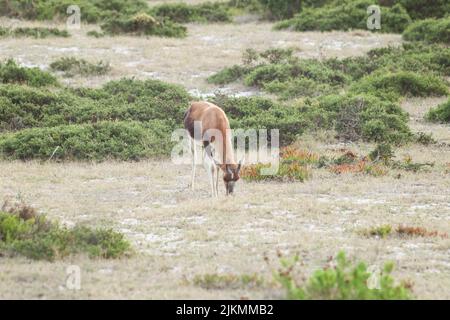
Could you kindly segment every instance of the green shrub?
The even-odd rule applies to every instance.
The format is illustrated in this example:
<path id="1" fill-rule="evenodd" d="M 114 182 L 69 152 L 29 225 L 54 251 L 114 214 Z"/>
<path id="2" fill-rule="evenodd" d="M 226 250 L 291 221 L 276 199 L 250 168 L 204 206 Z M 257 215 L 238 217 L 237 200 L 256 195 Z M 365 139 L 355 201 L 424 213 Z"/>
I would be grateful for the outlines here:
<path id="1" fill-rule="evenodd" d="M 90 23 L 94 23 L 99 22 L 111 17 L 122 15 L 127 16 L 135 14 L 148 8 L 146 1 L 142 0 L 52 0 L 42 0 L 38 1 L 20 0 L 0 0 L 0 15 L 16 18 L 31 20 L 53 20 L 55 19 L 66 20 L 67 16 L 66 10 L 71 5 L 79 5 L 83 21 Z"/>
<path id="2" fill-rule="evenodd" d="M 305 130 L 309 128 L 309 125 L 302 115 L 302 106 L 291 106 L 278 103 L 266 98 L 254 97 L 246 97 L 234 98 L 221 95 L 217 95 L 210 100 L 221 107 L 227 113 L 232 128 L 247 129 L 256 129 L 254 130 L 265 129 L 270 130 L 275 129 L 279 129 L 279 136 L 281 145 L 286 145 L 290 144 L 298 138 Z"/>
<path id="3" fill-rule="evenodd" d="M 425 117 L 429 120 L 435 122 L 450 123 L 450 98 L 449 100 L 432 109 L 427 113 Z"/>
<path id="4" fill-rule="evenodd" d="M 64 258 L 70 255 L 81 254 L 87 254 L 93 258 L 119 258 L 130 253 L 130 243 L 125 239 L 123 235 L 112 230 L 102 228 L 94 229 L 83 226 L 76 226 L 70 229 L 62 226 L 57 223 L 49 221 L 45 216 L 38 215 L 26 218 L 14 213 L 0 211 L 0 255 L 22 255 L 28 258 L 38 260 L 47 260 L 52 261 L 58 259 Z"/>
<path id="5" fill-rule="evenodd" d="M 142 81 L 126 79 L 111 81 L 99 89 L 68 89 L 53 91 L 10 85 L 0 87 L 0 130 L 17 130 L 34 127 L 51 127 L 66 124 L 72 124 L 95 123 L 101 121 L 136 121 L 145 122 L 158 119 L 163 120 L 171 120 L 179 122 L 183 119 L 183 115 L 189 104 L 190 97 L 185 90 L 180 87 L 153 80 Z"/>
<path id="6" fill-rule="evenodd" d="M 208 78 L 207 80 L 209 83 L 221 85 L 231 83 L 240 79 L 248 72 L 247 68 L 239 66 L 240 65 L 233 65 L 235 66 L 225 68 L 217 73 Z"/>
<path id="7" fill-rule="evenodd" d="M 315 271 L 309 279 L 301 282 L 293 277 L 293 270 L 298 261 L 298 256 L 291 259 L 281 258 L 281 268 L 274 272 L 274 278 L 286 291 L 286 298 L 292 300 L 401 300 L 410 299 L 412 296 L 409 285 L 405 283 L 401 283 L 397 285 L 391 275 L 393 268 L 393 264 L 389 263 L 385 264 L 384 268 L 380 273 L 377 280 L 379 288 L 370 288 L 369 282 L 372 275 L 363 261 L 353 265 L 346 257 L 344 253 L 340 252 L 336 258 L 335 266 L 328 267 Z"/>
<path id="8" fill-rule="evenodd" d="M 379 71 L 363 78 L 358 82 L 353 84 L 350 89 L 351 92 L 360 93 L 368 93 L 385 98 L 389 100 L 395 100 L 402 96 L 426 97 L 431 96 L 442 96 L 448 94 L 448 90 L 447 83 L 443 80 L 433 75 L 419 74 L 412 72 L 403 71 L 391 73 Z"/>
<path id="9" fill-rule="evenodd" d="M 441 18 L 445 16 L 450 10 L 450 3 L 446 0 L 400 0 L 399 3 L 405 8 L 410 16 L 414 19 L 437 18 Z"/>
<path id="10" fill-rule="evenodd" d="M 394 153 L 390 144 L 386 143 L 384 143 L 377 145 L 377 146 L 369 155 L 369 159 L 372 161 L 380 161 L 386 164 L 389 164 L 392 160 L 394 156 Z"/>
<path id="11" fill-rule="evenodd" d="M 290 28 L 296 31 L 304 31 L 315 30 L 322 31 L 341 30 L 346 31 L 352 29 L 367 29 L 367 8 L 375 3 L 370 0 L 345 0 L 338 2 L 334 2 L 326 6 L 319 8 L 305 8 L 302 12 L 291 19 L 283 21 L 275 25 L 275 29 L 285 29 Z M 396 5 L 392 8 L 386 7 L 381 7 L 381 32 L 401 32 L 411 23 L 411 19 L 404 8 L 400 5 Z"/>
<path id="12" fill-rule="evenodd" d="M 32 68 L 20 67 L 14 60 L 10 59 L 3 63 L 0 62 L 0 83 L 6 84 L 8 83 L 25 84 L 30 86 L 39 87 L 51 85 L 56 85 L 57 81 L 55 77 L 49 73 L 41 70 L 38 68 Z"/>
<path id="13" fill-rule="evenodd" d="M 153 7 L 150 11 L 152 15 L 180 23 L 197 22 L 229 22 L 232 20 L 228 8 L 220 3 L 207 2 L 196 5 L 190 5 L 183 3 L 178 3 L 164 4 Z"/>
<path id="14" fill-rule="evenodd" d="M 0 134 L 0 154 L 2 158 L 27 160 L 32 159 L 48 159 L 53 155 L 53 159 L 76 160 L 90 160 L 101 161 L 109 159 L 128 160 L 135 160 L 169 154 L 172 146 L 170 139 L 174 124 L 166 121 L 154 120 L 146 123 L 130 122 L 101 122 L 93 124 L 71 125 L 65 125 L 48 128 L 37 128 L 25 129 L 14 133 Z"/>
<path id="15" fill-rule="evenodd" d="M 321 98 L 317 107 L 309 109 L 306 115 L 316 127 L 334 129 L 337 131 L 338 137 L 347 140 L 357 140 L 361 139 L 369 141 L 399 143 L 403 143 L 411 139 L 411 133 L 407 124 L 408 118 L 407 114 L 395 103 L 383 100 L 369 94 L 347 95 L 332 95 Z"/>
<path id="16" fill-rule="evenodd" d="M 262 6 L 265 13 L 265 16 L 271 20 L 276 20 L 292 18 L 296 14 L 300 12 L 302 8 L 302 0 L 259 0 Z"/>
<path id="17" fill-rule="evenodd" d="M 126 34 L 154 36 L 169 37 L 181 38 L 186 36 L 187 32 L 187 28 L 169 20 L 161 21 L 145 13 L 140 13 L 130 17 L 125 17 L 111 18 L 101 25 L 102 31 L 107 34 L 111 35 Z"/>
<path id="18" fill-rule="evenodd" d="M 432 43 L 439 43 L 450 44 L 450 16 L 440 19 L 430 19 L 422 20 L 415 22 L 408 27 L 403 33 L 403 39 L 410 41 L 424 41 Z"/>
<path id="19" fill-rule="evenodd" d="M 103 75 L 109 72 L 111 68 L 109 63 L 104 62 L 100 61 L 94 64 L 87 61 L 83 59 L 78 59 L 74 57 L 62 57 L 50 63 L 50 68 L 54 71 L 59 71 L 63 72 L 65 77 L 71 77 L 75 75 L 81 75 L 85 76 L 96 75 Z"/>
<path id="20" fill-rule="evenodd" d="M 33 27 L 33 28 L 29 27 L 13 28 L 15 29 L 0 27 L 0 37 L 4 37 L 8 36 L 21 38 L 22 37 L 31 37 L 39 39 L 43 38 L 52 37 L 68 37 L 71 35 L 65 30 L 60 30 L 56 28 Z"/>

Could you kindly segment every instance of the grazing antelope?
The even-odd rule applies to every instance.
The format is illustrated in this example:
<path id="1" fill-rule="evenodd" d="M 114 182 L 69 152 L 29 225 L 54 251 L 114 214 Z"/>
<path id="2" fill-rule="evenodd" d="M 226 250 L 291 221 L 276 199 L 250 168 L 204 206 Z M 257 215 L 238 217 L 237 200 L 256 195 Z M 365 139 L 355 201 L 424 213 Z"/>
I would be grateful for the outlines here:
<path id="1" fill-rule="evenodd" d="M 194 191 L 195 185 L 196 155 L 196 143 L 202 143 L 204 147 L 203 159 L 203 163 L 207 171 L 211 186 L 212 197 L 218 197 L 219 173 L 221 169 L 223 172 L 223 179 L 225 186 L 227 195 L 233 195 L 235 184 L 240 178 L 241 161 L 237 165 L 234 159 L 233 147 L 231 137 L 231 131 L 228 119 L 225 113 L 220 107 L 208 102 L 193 102 L 188 110 L 185 114 L 184 123 L 185 129 L 189 132 L 192 155 L 192 172 L 191 187 Z"/>

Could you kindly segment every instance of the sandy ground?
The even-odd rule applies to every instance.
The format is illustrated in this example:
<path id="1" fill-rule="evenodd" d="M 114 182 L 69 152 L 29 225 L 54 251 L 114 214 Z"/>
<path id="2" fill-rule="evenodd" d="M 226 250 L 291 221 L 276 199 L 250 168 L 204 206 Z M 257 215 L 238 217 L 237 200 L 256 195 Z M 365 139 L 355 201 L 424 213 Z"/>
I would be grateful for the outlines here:
<path id="1" fill-rule="evenodd" d="M 337 176 L 324 170 L 314 170 L 312 179 L 304 183 L 239 183 L 237 196 L 210 200 L 206 174 L 202 168 L 198 173 L 199 183 L 197 193 L 188 189 L 190 170 L 189 166 L 177 166 L 168 161 L 147 161 L 136 163 L 109 162 L 100 164 L 76 163 L 0 162 L 0 199 L 22 200 L 69 226 L 79 223 L 94 226 L 107 226 L 123 232 L 132 243 L 135 252 L 132 258 L 112 261 L 94 260 L 79 256 L 52 263 L 30 261 L 23 258 L 0 258 L 0 298 L 34 298 L 39 299 L 62 298 L 181 298 L 204 299 L 275 298 L 282 297 L 282 291 L 272 285 L 271 268 L 263 260 L 266 253 L 274 262 L 277 249 L 288 255 L 300 253 L 304 275 L 324 265 L 329 257 L 344 249 L 352 258 L 365 260 L 373 267 L 381 268 L 383 263 L 390 260 L 396 263 L 395 277 L 413 281 L 415 295 L 420 298 L 450 299 L 450 240 L 443 238 L 378 239 L 361 236 L 359 230 L 384 224 L 419 226 L 450 234 L 450 130 L 449 126 L 428 124 L 422 120 L 424 112 L 444 100 L 440 98 L 426 99 L 408 99 L 401 104 L 411 114 L 411 126 L 414 131 L 432 132 L 441 146 L 406 146 L 395 151 L 398 158 L 409 156 L 415 161 L 436 163 L 430 171 L 417 173 L 391 172 L 382 178 L 350 174 Z M 103 59 L 111 62 L 113 69 L 110 75 L 103 77 L 61 79 L 69 85 L 96 86 L 119 77 L 155 78 L 183 85 L 194 93 L 209 93 L 219 89 L 206 83 L 205 78 L 221 68 L 240 61 L 242 52 L 245 48 L 295 47 L 299 55 L 309 57 L 358 55 L 376 47 L 398 45 L 401 41 L 399 35 L 374 35 L 365 32 L 297 33 L 271 31 L 271 24 L 251 22 L 245 24 L 189 25 L 189 38 L 175 39 L 121 37 L 94 39 L 85 36 L 85 31 L 96 26 L 88 26 L 68 39 L 0 39 L 0 59 L 12 57 L 24 64 L 47 68 L 51 61 L 62 56 L 72 55 L 93 61 Z M 256 272 L 265 279 L 265 285 L 255 288 L 225 288 L 221 290 L 206 290 L 193 284 L 194 277 L 208 273 L 228 275 L 252 274 Z M 321 153 L 328 153 L 343 147 L 365 154 L 374 146 L 353 144 L 343 145 L 324 134 L 302 138 L 300 146 Z M 81 290 L 69 290 L 66 286 L 66 268 L 74 264 L 81 268 Z M 237 85 L 224 88 L 228 92 L 247 94 L 249 89 Z M 1 20 L 2 25 L 12 21 Z"/>
<path id="2" fill-rule="evenodd" d="M 92 226 L 107 226 L 123 232 L 132 242 L 136 253 L 129 259 L 106 261 L 75 257 L 54 263 L 29 261 L 21 258 L 2 258 L 0 266 L 0 298 L 181 298 L 205 299 L 230 298 L 280 298 L 280 291 L 271 285 L 271 268 L 262 260 L 265 254 L 273 258 L 278 249 L 287 255 L 299 253 L 304 264 L 301 271 L 308 274 L 314 269 L 325 265 L 327 257 L 334 255 L 340 250 L 345 250 L 351 257 L 365 260 L 372 266 L 381 268 L 384 261 L 396 262 L 395 277 L 413 281 L 415 294 L 421 298 L 450 299 L 450 239 L 436 238 L 381 239 L 367 238 L 358 233 L 363 229 L 383 224 L 420 226 L 450 234 L 450 180 L 442 165 L 449 159 L 450 150 L 434 150 L 412 147 L 411 154 L 440 152 L 441 157 L 433 157 L 439 165 L 431 171 L 417 174 L 403 173 L 399 180 L 394 172 L 379 178 L 349 174 L 338 176 L 319 170 L 313 172 L 314 177 L 306 183 L 240 183 L 237 195 L 232 198 L 221 197 L 215 201 L 209 198 L 206 173 L 200 169 L 198 191 L 193 192 L 188 189 L 190 167 L 176 166 L 168 162 L 158 162 L 83 164 L 79 163 L 55 164 L 24 163 L 18 162 L 0 163 L 0 197 L 12 199 L 21 199 L 70 226 L 77 222 Z M 191 283 L 195 276 L 208 273 L 219 274 L 251 274 L 256 272 L 266 279 L 266 285 L 260 288 L 225 288 L 221 290 L 205 290 Z M 81 266 L 82 278 L 81 291 L 72 291 L 65 288 L 66 268 L 71 265 Z M 320 151 L 337 147 L 321 145 Z"/>

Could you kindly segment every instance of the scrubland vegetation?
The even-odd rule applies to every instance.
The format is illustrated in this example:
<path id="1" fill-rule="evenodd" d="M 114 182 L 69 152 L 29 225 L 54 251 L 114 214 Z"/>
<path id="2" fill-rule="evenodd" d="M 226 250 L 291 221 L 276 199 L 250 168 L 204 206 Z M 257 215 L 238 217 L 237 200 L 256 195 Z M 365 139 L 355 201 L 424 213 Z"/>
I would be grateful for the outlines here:
<path id="1" fill-rule="evenodd" d="M 299 234 L 318 235 L 303 252 L 311 251 L 316 263 L 331 253 L 323 248 L 322 235 L 352 250 L 339 236 L 371 247 L 362 251 L 380 251 L 380 241 L 399 246 L 388 252 L 398 265 L 404 262 L 394 250 L 407 250 L 409 243 L 423 251 L 422 242 L 428 241 L 438 253 L 447 249 L 448 230 L 422 226 L 413 209 L 385 204 L 377 183 L 391 185 L 407 177 L 404 195 L 416 198 L 420 183 L 414 184 L 416 175 L 423 178 L 427 173 L 440 183 L 430 187 L 432 191 L 448 186 L 440 178 L 450 172 L 450 164 L 420 156 L 424 153 L 439 153 L 439 147 L 448 148 L 448 141 L 435 139 L 432 130 L 418 131 L 403 103 L 412 99 L 431 99 L 448 96 L 450 71 L 449 5 L 447 1 L 404 0 L 396 1 L 340 0 L 300 1 L 258 0 L 207 2 L 197 4 L 169 3 L 150 6 L 147 1 L 63 0 L 38 1 L 0 0 L 0 15 L 30 21 L 65 21 L 67 5 L 80 5 L 83 23 L 97 24 L 98 30 L 86 33 L 95 37 L 134 36 L 187 38 L 191 24 L 232 24 L 237 16 L 250 14 L 273 25 L 272 33 L 314 31 L 352 31 L 367 28 L 367 7 L 375 3 L 381 6 L 382 29 L 370 32 L 403 34 L 404 42 L 398 46 L 384 47 L 346 58 L 323 56 L 306 59 L 299 48 L 275 47 L 257 51 L 251 47 L 242 52 L 242 63 L 201 73 L 203 80 L 216 88 L 239 85 L 251 90 L 253 96 L 235 96 L 217 92 L 207 99 L 223 108 L 235 129 L 279 129 L 281 152 L 280 167 L 276 175 L 262 175 L 268 163 L 246 164 L 242 170 L 243 183 L 249 191 L 233 205 L 218 208 L 228 223 L 239 225 L 238 242 L 226 240 L 234 255 L 246 245 L 242 240 L 253 228 L 258 233 L 249 240 L 259 256 L 270 245 L 297 249 L 305 239 L 296 238 Z M 63 55 L 41 67 L 25 67 L 19 58 L 0 61 L 0 158 L 3 165 L 28 163 L 61 168 L 74 164 L 82 166 L 87 180 L 67 192 L 81 203 L 91 196 L 83 189 L 103 178 L 110 187 L 117 184 L 121 190 L 113 195 L 95 194 L 95 209 L 116 198 L 116 208 L 105 208 L 101 221 L 122 220 L 122 215 L 128 215 L 129 224 L 121 230 L 89 227 L 81 222 L 68 227 L 23 204 L 11 206 L 7 203 L 0 208 L 0 258 L 15 259 L 19 257 L 53 262 L 86 256 L 91 259 L 130 258 L 133 244 L 151 257 L 150 263 L 162 263 L 155 272 L 172 272 L 169 277 L 178 279 L 178 271 L 167 262 L 191 243 L 197 252 L 227 235 L 210 232 L 218 229 L 218 224 L 208 225 L 208 231 L 202 230 L 203 218 L 211 213 L 211 201 L 203 203 L 202 194 L 192 202 L 179 182 L 181 171 L 165 165 L 172 148 L 171 133 L 182 126 L 183 116 L 191 100 L 200 99 L 183 86 L 152 79 L 125 78 L 108 81 L 100 87 L 65 85 L 67 78 L 107 77 L 121 68 L 97 57 L 93 60 Z M 297 255 L 290 259 L 278 254 L 281 267 L 268 274 L 261 271 L 245 273 L 204 272 L 185 282 L 207 292 L 222 290 L 261 290 L 271 298 L 278 289 L 286 299 L 410 299 L 416 297 L 412 283 L 393 273 L 394 263 L 387 263 L 377 276 L 377 290 L 368 285 L 374 275 L 368 268 L 369 261 L 356 263 L 342 252 L 315 271 L 298 270 L 300 259 Z M 70 37 L 69 32 L 57 28 L 29 27 L 18 28 L 0 27 L 0 39 L 28 37 L 37 39 Z M 326 196 L 332 187 L 323 187 L 310 191 L 321 178 L 328 184 L 343 181 L 345 194 L 357 180 L 381 203 L 330 193 L 335 199 L 328 205 Z M 439 104 L 421 113 L 417 121 L 432 128 L 445 128 L 450 122 L 450 101 L 439 100 Z M 125 165 L 133 166 L 136 161 L 146 168 L 130 185 L 121 186 L 129 177 L 111 167 Z M 432 223 L 439 223 L 444 206 L 429 195 L 419 209 L 434 211 Z M 312 150 L 301 144 L 303 138 L 320 136 L 325 133 L 331 142 L 325 147 Z M 263 240 L 267 220 L 282 224 L 283 233 L 274 227 L 274 240 Z M 82 205 L 74 209 L 51 203 L 44 210 L 75 210 L 78 214 L 89 215 Z M 145 242 L 154 243 L 170 251 L 162 260 L 156 249 L 149 255 Z M 105 177 L 89 170 L 112 163 Z M 244 208 L 247 225 L 233 220 Z M 65 179 L 52 171 L 50 180 L 56 184 Z M 357 224 L 362 211 L 365 215 L 364 228 Z M 35 194 L 57 192 L 48 186 Z M 301 198 L 309 192 L 317 192 L 312 200 Z M 420 265 L 413 269 L 417 275 L 427 268 Z M 412 157 L 407 151 L 409 147 L 419 149 Z M 179 240 L 177 231 L 190 228 Z M 43 177 L 34 177 L 40 190 Z M 289 237 L 278 240 L 289 227 Z M 178 190 L 168 185 L 176 180 Z M 262 240 L 258 249 L 251 243 Z M 294 186 L 283 194 L 278 190 Z M 160 236 L 161 229 L 171 237 Z M 20 175 L 20 170 L 13 170 L 12 175 Z M 168 223 L 167 211 L 174 221 Z M 210 255 L 202 260 L 215 261 Z M 131 203 L 136 193 L 139 200 Z M 164 247 L 168 242 L 173 248 Z"/>
<path id="2" fill-rule="evenodd" d="M 55 222 L 49 220 L 43 215 L 38 214 L 35 209 L 24 204 L 18 204 L 12 205 L 5 203 L 0 209 L 0 256 L 9 255 L 22 255 L 29 258 L 37 260 L 47 260 L 51 261 L 76 254 L 87 254 L 93 258 L 97 257 L 104 258 L 117 258 L 130 253 L 130 245 L 128 241 L 124 239 L 123 235 L 110 229 L 94 229 L 84 226 L 77 226 L 69 229 Z"/>

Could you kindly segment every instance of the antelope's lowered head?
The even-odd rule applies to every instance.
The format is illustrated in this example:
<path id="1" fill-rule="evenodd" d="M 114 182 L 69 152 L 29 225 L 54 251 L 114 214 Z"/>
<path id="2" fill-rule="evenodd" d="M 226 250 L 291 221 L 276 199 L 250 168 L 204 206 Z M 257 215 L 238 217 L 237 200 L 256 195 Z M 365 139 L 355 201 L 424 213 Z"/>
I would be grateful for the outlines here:
<path id="1" fill-rule="evenodd" d="M 236 182 L 240 179 L 241 161 L 238 165 L 219 165 L 223 172 L 223 179 L 225 186 L 227 195 L 233 195 Z"/>

